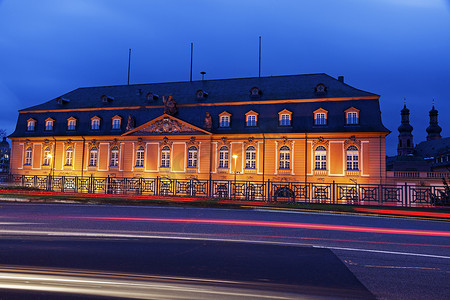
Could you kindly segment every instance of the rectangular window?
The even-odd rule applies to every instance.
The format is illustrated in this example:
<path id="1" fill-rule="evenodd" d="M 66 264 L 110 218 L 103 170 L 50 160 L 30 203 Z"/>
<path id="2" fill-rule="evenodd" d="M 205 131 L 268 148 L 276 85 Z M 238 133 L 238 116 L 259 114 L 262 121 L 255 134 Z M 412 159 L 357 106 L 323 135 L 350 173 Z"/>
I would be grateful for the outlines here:
<path id="1" fill-rule="evenodd" d="M 27 131 L 34 131 L 35 129 L 35 121 L 28 121 L 27 126 Z"/>
<path id="2" fill-rule="evenodd" d="M 290 124 L 290 115 L 288 114 L 282 114 L 280 118 L 280 126 L 289 126 Z"/>
<path id="3" fill-rule="evenodd" d="M 220 127 L 228 127 L 230 126 L 229 117 L 230 116 L 221 116 L 220 119 Z"/>
<path id="4" fill-rule="evenodd" d="M 358 114 L 355 112 L 348 112 L 347 115 L 347 124 L 351 125 L 356 124 L 358 124 Z"/>
<path id="5" fill-rule="evenodd" d="M 256 115 L 248 115 L 247 118 L 246 126 L 256 126 L 257 122 L 256 117 Z"/>
<path id="6" fill-rule="evenodd" d="M 326 125 L 326 114 L 324 113 L 317 113 L 315 116 L 315 125 Z"/>
<path id="7" fill-rule="evenodd" d="M 121 121 L 120 119 L 114 119 L 112 122 L 112 129 L 120 129 Z"/>
<path id="8" fill-rule="evenodd" d="M 53 121 L 46 121 L 45 129 L 46 131 L 50 131 L 53 130 Z"/>
<path id="9" fill-rule="evenodd" d="M 66 129 L 71 130 L 75 130 L 76 122 L 75 120 L 69 120 L 68 123 L 68 128 Z"/>
<path id="10" fill-rule="evenodd" d="M 94 130 L 99 130 L 100 128 L 99 129 L 100 125 L 100 120 L 96 119 L 94 119 L 93 121 L 92 119 L 91 125 L 91 129 Z"/>

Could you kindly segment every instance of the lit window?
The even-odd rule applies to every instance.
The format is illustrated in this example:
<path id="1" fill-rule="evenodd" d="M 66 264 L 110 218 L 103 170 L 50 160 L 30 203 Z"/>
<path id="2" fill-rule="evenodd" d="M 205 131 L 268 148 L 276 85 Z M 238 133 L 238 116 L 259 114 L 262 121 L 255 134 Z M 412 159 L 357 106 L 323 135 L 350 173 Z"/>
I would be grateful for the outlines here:
<path id="1" fill-rule="evenodd" d="M 50 131 L 53 130 L 53 124 L 54 120 L 50 119 L 47 119 L 45 122 L 45 129 L 46 131 Z"/>
<path id="2" fill-rule="evenodd" d="M 31 165 L 32 157 L 32 147 L 28 147 L 27 149 L 26 147 L 25 156 L 25 165 Z"/>
<path id="3" fill-rule="evenodd" d="M 136 152 L 136 167 L 143 167 L 144 165 L 144 152 L 145 154 L 144 148 L 143 146 L 139 146 Z"/>
<path id="4" fill-rule="evenodd" d="M 43 155 L 43 166 L 49 166 L 51 162 L 51 152 L 50 147 L 46 147 L 44 150 Z"/>
<path id="5" fill-rule="evenodd" d="M 196 168 L 197 166 L 197 148 L 194 146 L 190 146 L 188 150 L 188 168 Z"/>
<path id="6" fill-rule="evenodd" d="M 246 122 L 246 126 L 256 126 L 257 122 L 256 115 L 248 115 L 247 118 Z"/>
<path id="7" fill-rule="evenodd" d="M 291 119 L 290 121 L 290 115 L 288 114 L 282 114 L 280 117 L 280 126 L 289 126 L 291 122 L 290 123 Z"/>
<path id="8" fill-rule="evenodd" d="M 69 120 L 68 118 L 68 122 L 67 129 L 70 130 L 75 130 L 76 128 L 76 119 L 74 118 L 70 118 Z"/>
<path id="9" fill-rule="evenodd" d="M 27 131 L 34 131 L 35 129 L 36 120 L 32 119 L 29 119 L 27 122 Z"/>
<path id="10" fill-rule="evenodd" d="M 115 146 L 111 149 L 110 162 L 110 166 L 112 167 L 116 167 L 118 166 L 119 158 L 119 150 L 117 146 Z"/>
<path id="11" fill-rule="evenodd" d="M 359 170 L 359 157 L 358 148 L 355 146 L 349 146 L 346 151 L 347 163 L 347 170 L 351 171 L 355 171 Z"/>
<path id="12" fill-rule="evenodd" d="M 318 146 L 315 150 L 315 170 L 326 170 L 327 168 L 327 155 L 326 148 L 323 146 Z"/>
<path id="13" fill-rule="evenodd" d="M 229 127 L 230 125 L 230 120 L 229 116 L 221 116 L 220 119 L 220 127 Z"/>
<path id="14" fill-rule="evenodd" d="M 92 149 L 91 147 L 89 158 L 89 166 L 93 167 L 97 166 L 98 155 L 98 151 L 97 147 L 93 147 Z"/>
<path id="15" fill-rule="evenodd" d="M 100 128 L 100 119 L 98 118 L 95 118 L 91 119 L 91 129 L 94 130 L 99 130 Z"/>
<path id="16" fill-rule="evenodd" d="M 324 113 L 317 113 L 316 116 L 315 121 L 315 125 L 326 125 L 326 114 Z"/>
<path id="17" fill-rule="evenodd" d="M 72 166 L 73 160 L 73 149 L 71 146 L 66 149 L 66 155 L 65 166 Z"/>
<path id="18" fill-rule="evenodd" d="M 355 125 L 359 124 L 359 111 L 357 108 L 353 107 L 350 108 L 344 111 L 345 113 L 346 121 L 346 125 Z"/>
<path id="19" fill-rule="evenodd" d="M 254 146 L 249 146 L 246 150 L 246 163 L 245 168 L 248 169 L 255 169 L 256 165 L 256 150 Z"/>
<path id="20" fill-rule="evenodd" d="M 228 147 L 224 146 L 222 146 L 219 151 L 219 168 L 228 168 L 229 164 L 229 152 Z"/>
<path id="21" fill-rule="evenodd" d="M 358 124 L 358 114 L 355 112 L 348 112 L 347 115 L 347 124 L 351 125 L 354 124 Z"/>
<path id="22" fill-rule="evenodd" d="M 112 129 L 120 129 L 121 125 L 121 119 L 117 118 L 115 119 L 113 119 L 112 122 Z"/>
<path id="23" fill-rule="evenodd" d="M 168 146 L 164 146 L 161 151 L 161 167 L 164 168 L 168 168 L 170 165 L 170 148 Z"/>
<path id="24" fill-rule="evenodd" d="M 279 169 L 290 169 L 290 150 L 288 146 L 282 146 L 280 149 Z"/>

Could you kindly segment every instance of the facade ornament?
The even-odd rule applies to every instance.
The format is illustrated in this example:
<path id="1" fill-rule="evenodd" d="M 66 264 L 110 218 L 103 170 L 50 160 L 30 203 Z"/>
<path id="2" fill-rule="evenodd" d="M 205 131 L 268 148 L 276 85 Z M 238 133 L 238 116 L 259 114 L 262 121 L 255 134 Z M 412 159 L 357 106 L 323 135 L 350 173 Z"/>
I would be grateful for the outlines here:
<path id="1" fill-rule="evenodd" d="M 110 144 L 111 147 L 118 146 L 119 144 L 118 139 L 116 138 L 114 139 L 113 140 Z"/>
<path id="2" fill-rule="evenodd" d="M 197 140 L 196 142 L 196 137 L 192 136 L 193 137 L 190 137 L 189 141 L 186 143 L 188 147 L 191 146 L 197 146 L 197 147 L 199 146 L 199 142 Z"/>
<path id="3" fill-rule="evenodd" d="M 225 137 L 223 137 L 218 140 L 218 147 L 220 150 L 220 147 L 224 146 L 228 147 L 229 150 L 231 146 L 231 145 L 230 141 Z"/>
<path id="4" fill-rule="evenodd" d="M 203 128 L 209 131 L 212 129 L 212 118 L 209 112 L 206 112 L 206 115 L 204 120 L 204 124 Z"/>
<path id="5" fill-rule="evenodd" d="M 248 141 L 244 141 L 244 147 L 247 148 L 248 146 L 252 146 L 257 147 L 257 142 L 254 137 L 250 137 L 246 140 Z"/>
<path id="6" fill-rule="evenodd" d="M 356 139 L 357 138 L 353 135 L 354 136 L 349 137 L 349 139 L 344 141 L 344 148 L 346 149 L 350 146 L 352 145 L 357 147 L 360 151 L 361 147 L 361 141 Z"/>
<path id="7" fill-rule="evenodd" d="M 196 130 L 179 122 L 168 117 L 164 117 L 164 118 L 158 121 L 139 131 L 137 134 L 144 134 L 149 133 L 156 134 L 179 133 L 191 132 L 195 132 Z"/>
<path id="8" fill-rule="evenodd" d="M 135 117 L 131 114 L 130 115 L 129 113 L 128 120 L 126 128 L 127 131 L 134 129 L 136 125 Z"/>
<path id="9" fill-rule="evenodd" d="M 92 140 L 88 143 L 89 149 L 95 147 L 99 148 L 97 147 L 99 147 L 99 142 L 95 139 Z"/>
<path id="10" fill-rule="evenodd" d="M 167 96 L 167 99 L 165 94 L 164 96 L 163 94 L 164 111 L 165 114 L 171 115 L 175 115 L 177 112 L 176 102 L 171 95 Z"/>
<path id="11" fill-rule="evenodd" d="M 144 144 L 143 143 L 143 139 L 142 138 L 138 138 L 137 140 L 137 144 L 140 145 Z"/>
<path id="12" fill-rule="evenodd" d="M 165 136 L 160 143 L 160 145 L 161 147 L 166 146 L 167 146 L 171 147 L 172 143 L 173 142 L 169 140 L 168 137 Z"/>
<path id="13" fill-rule="evenodd" d="M 326 148 L 328 148 L 329 142 L 329 141 L 324 139 L 324 138 L 320 136 L 317 140 L 313 141 L 313 148 L 317 148 L 316 147 L 321 145 L 325 147 Z"/>

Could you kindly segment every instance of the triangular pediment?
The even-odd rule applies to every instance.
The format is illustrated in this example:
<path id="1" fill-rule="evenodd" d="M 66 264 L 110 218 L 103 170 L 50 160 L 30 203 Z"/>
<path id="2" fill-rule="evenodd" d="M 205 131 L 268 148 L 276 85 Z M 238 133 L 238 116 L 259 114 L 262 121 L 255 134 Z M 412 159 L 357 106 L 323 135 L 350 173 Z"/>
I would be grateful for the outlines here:
<path id="1" fill-rule="evenodd" d="M 194 125 L 190 124 L 175 117 L 171 116 L 167 114 L 164 114 L 142 125 L 121 135 L 124 136 L 136 136 L 159 135 L 168 135 L 199 134 L 207 134 L 211 135 L 211 133 Z"/>

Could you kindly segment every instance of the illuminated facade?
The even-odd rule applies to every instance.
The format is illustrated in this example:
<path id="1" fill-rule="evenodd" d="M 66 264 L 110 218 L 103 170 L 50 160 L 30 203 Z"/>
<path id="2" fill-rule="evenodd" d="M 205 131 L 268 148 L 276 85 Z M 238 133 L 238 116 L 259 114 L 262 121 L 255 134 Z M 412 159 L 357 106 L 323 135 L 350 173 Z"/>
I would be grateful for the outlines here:
<path id="1" fill-rule="evenodd" d="M 259 181 L 264 180 L 301 182 L 372 183 L 385 183 L 385 137 L 389 132 L 382 124 L 378 95 L 354 88 L 344 83 L 342 77 L 336 79 L 325 74 L 300 75 L 150 84 L 79 88 L 50 101 L 20 111 L 16 129 L 10 137 L 12 141 L 11 173 L 21 175 L 87 176 L 102 177 L 156 177 Z"/>

